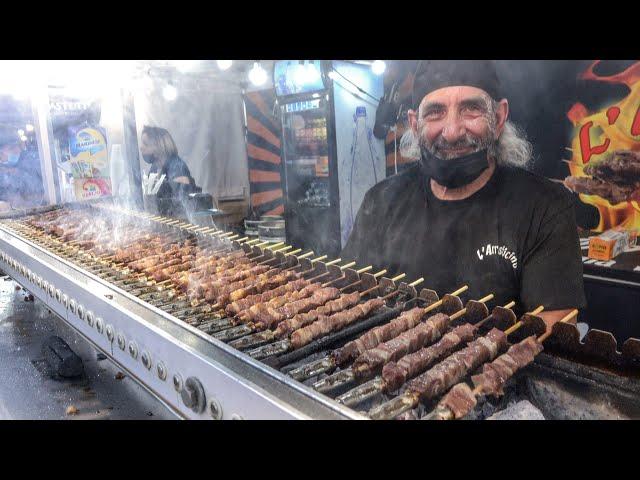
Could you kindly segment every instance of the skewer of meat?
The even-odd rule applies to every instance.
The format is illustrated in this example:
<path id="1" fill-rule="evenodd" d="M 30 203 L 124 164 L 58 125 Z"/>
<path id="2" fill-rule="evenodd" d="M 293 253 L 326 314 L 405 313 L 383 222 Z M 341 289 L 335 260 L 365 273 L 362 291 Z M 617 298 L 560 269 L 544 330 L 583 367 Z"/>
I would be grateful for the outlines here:
<path id="1" fill-rule="evenodd" d="M 400 388 L 405 382 L 426 370 L 434 364 L 451 354 L 462 346 L 473 340 L 479 329 L 494 317 L 496 310 L 501 307 L 497 307 L 490 315 L 476 324 L 466 323 L 455 327 L 444 334 L 440 340 L 433 344 L 414 351 L 394 361 L 386 363 L 382 369 L 382 373 L 371 380 L 360 385 L 337 397 L 337 401 L 348 406 L 353 406 L 381 393 L 394 391 Z M 501 309 L 511 309 L 516 302 L 510 302 Z M 515 315 L 510 312 L 515 320 Z"/>
<path id="2" fill-rule="evenodd" d="M 323 305 L 318 305 L 310 311 L 299 311 L 293 316 L 284 315 L 280 312 L 262 311 L 263 317 L 256 316 L 250 323 L 225 332 L 219 332 L 216 338 L 223 340 L 234 340 L 229 344 L 237 348 L 245 349 L 271 342 L 277 339 L 287 337 L 295 331 L 313 323 L 324 316 L 330 315 L 357 305 L 361 300 L 372 292 L 378 289 L 377 285 L 365 291 L 339 295 L 339 291 L 333 290 L 339 297 L 331 300 Z M 386 300 L 396 295 L 397 290 L 382 299 Z M 424 279 L 419 279 L 410 286 L 418 285 Z"/>
<path id="3" fill-rule="evenodd" d="M 505 333 L 498 329 L 494 328 L 487 334 L 471 342 L 464 348 L 454 353 L 427 371 L 408 382 L 405 393 L 373 409 L 368 413 L 371 419 L 392 419 L 403 413 L 416 407 L 420 401 L 430 399 L 438 396 L 460 381 L 468 374 L 483 364 L 496 358 L 499 352 L 505 349 L 507 345 L 507 339 Z"/>
<path id="4" fill-rule="evenodd" d="M 416 326 L 428 313 L 442 306 L 444 300 L 439 300 L 425 308 L 417 307 L 401 313 L 398 317 L 386 324 L 374 328 L 366 332 L 356 339 L 333 351 L 328 356 L 297 368 L 288 373 L 295 379 L 302 381 L 320 374 L 331 371 L 338 367 L 342 367 L 353 361 L 364 352 L 381 344 Z M 449 294 L 453 296 L 459 295 L 468 289 L 466 285 Z"/>
<path id="5" fill-rule="evenodd" d="M 340 329 L 348 325 L 366 317 L 380 308 L 384 305 L 384 300 L 378 298 L 374 298 L 344 311 L 339 312 L 330 316 L 326 316 L 321 318 L 316 322 L 317 326 L 312 330 L 305 331 L 303 335 L 295 335 L 305 329 L 296 330 L 292 335 L 290 339 L 286 339 L 249 351 L 248 354 L 254 358 L 261 359 L 274 355 L 280 354 L 300 347 L 308 343 L 314 339 Z"/>
<path id="6" fill-rule="evenodd" d="M 500 356 L 492 362 L 484 365 L 482 373 L 472 376 L 472 381 L 475 387 L 472 391 L 466 383 L 460 383 L 456 385 L 441 399 L 436 408 L 426 419 L 450 420 L 463 418 L 475 407 L 478 397 L 489 395 L 497 397 L 503 394 L 503 388 L 508 379 L 512 378 L 516 372 L 532 363 L 537 355 L 543 350 L 543 343 L 552 333 L 551 329 L 539 337 L 531 336 L 510 347 L 507 352 Z M 577 315 L 578 310 L 574 310 L 560 320 L 560 323 L 568 322 Z M 506 331 L 507 335 L 518 329 L 523 323 L 519 322 Z"/>
<path id="7" fill-rule="evenodd" d="M 361 383 L 379 373 L 385 365 L 431 344 L 440 339 L 454 321 L 466 314 L 469 309 L 470 301 L 466 307 L 449 316 L 443 313 L 437 313 L 423 321 L 422 309 L 417 310 L 415 315 L 406 318 L 410 322 L 416 322 L 416 325 L 398 334 L 389 340 L 365 351 L 356 358 L 350 368 L 346 368 L 315 383 L 314 388 L 322 393 L 354 383 Z M 493 293 L 475 302 L 483 304 L 493 298 Z M 491 316 L 487 316 L 483 322 L 491 318 Z"/>

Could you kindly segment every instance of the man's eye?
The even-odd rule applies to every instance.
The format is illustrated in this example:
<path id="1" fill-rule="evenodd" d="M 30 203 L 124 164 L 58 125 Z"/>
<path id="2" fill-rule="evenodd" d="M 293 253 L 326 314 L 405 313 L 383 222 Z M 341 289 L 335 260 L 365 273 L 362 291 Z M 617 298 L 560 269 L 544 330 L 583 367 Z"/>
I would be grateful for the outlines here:
<path id="1" fill-rule="evenodd" d="M 461 112 L 464 115 L 471 115 L 475 116 L 480 115 L 483 113 L 481 109 L 477 107 L 464 107 Z"/>
<path id="2" fill-rule="evenodd" d="M 439 109 L 437 110 L 432 110 L 425 112 L 424 117 L 427 118 L 436 118 L 442 115 L 443 114 L 443 110 Z"/>

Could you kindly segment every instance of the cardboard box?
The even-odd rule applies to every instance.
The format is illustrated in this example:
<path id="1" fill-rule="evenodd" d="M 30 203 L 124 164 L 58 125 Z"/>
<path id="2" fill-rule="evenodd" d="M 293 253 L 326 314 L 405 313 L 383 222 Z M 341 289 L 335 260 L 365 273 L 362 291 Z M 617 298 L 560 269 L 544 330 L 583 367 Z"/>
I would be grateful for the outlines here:
<path id="1" fill-rule="evenodd" d="M 627 249 L 635 245 L 636 241 L 636 233 L 622 229 L 612 229 L 602 233 L 596 237 L 590 237 L 589 242 L 588 257 L 596 260 L 605 261 L 609 261 Z"/>

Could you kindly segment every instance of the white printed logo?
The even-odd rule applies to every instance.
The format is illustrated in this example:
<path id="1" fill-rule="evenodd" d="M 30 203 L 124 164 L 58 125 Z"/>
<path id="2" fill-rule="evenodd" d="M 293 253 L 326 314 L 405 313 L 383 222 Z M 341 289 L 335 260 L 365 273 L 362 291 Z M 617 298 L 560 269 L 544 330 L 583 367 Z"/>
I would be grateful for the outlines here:
<path id="1" fill-rule="evenodd" d="M 488 244 L 484 246 L 477 250 L 477 255 L 480 260 L 483 260 L 485 256 L 490 256 L 497 255 L 504 258 L 509 261 L 510 261 L 514 269 L 516 269 L 518 260 L 515 252 L 510 251 L 506 246 L 500 246 Z"/>

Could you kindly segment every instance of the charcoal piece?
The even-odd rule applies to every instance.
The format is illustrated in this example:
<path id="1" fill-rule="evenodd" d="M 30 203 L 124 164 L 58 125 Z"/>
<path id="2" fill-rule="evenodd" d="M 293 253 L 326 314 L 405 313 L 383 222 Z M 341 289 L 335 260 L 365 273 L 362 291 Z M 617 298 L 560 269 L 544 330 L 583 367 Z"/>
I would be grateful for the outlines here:
<path id="1" fill-rule="evenodd" d="M 48 338 L 43 342 L 42 349 L 42 354 L 49 365 L 57 375 L 68 378 L 80 376 L 83 372 L 83 364 L 81 358 L 59 337 L 53 336 Z"/>

